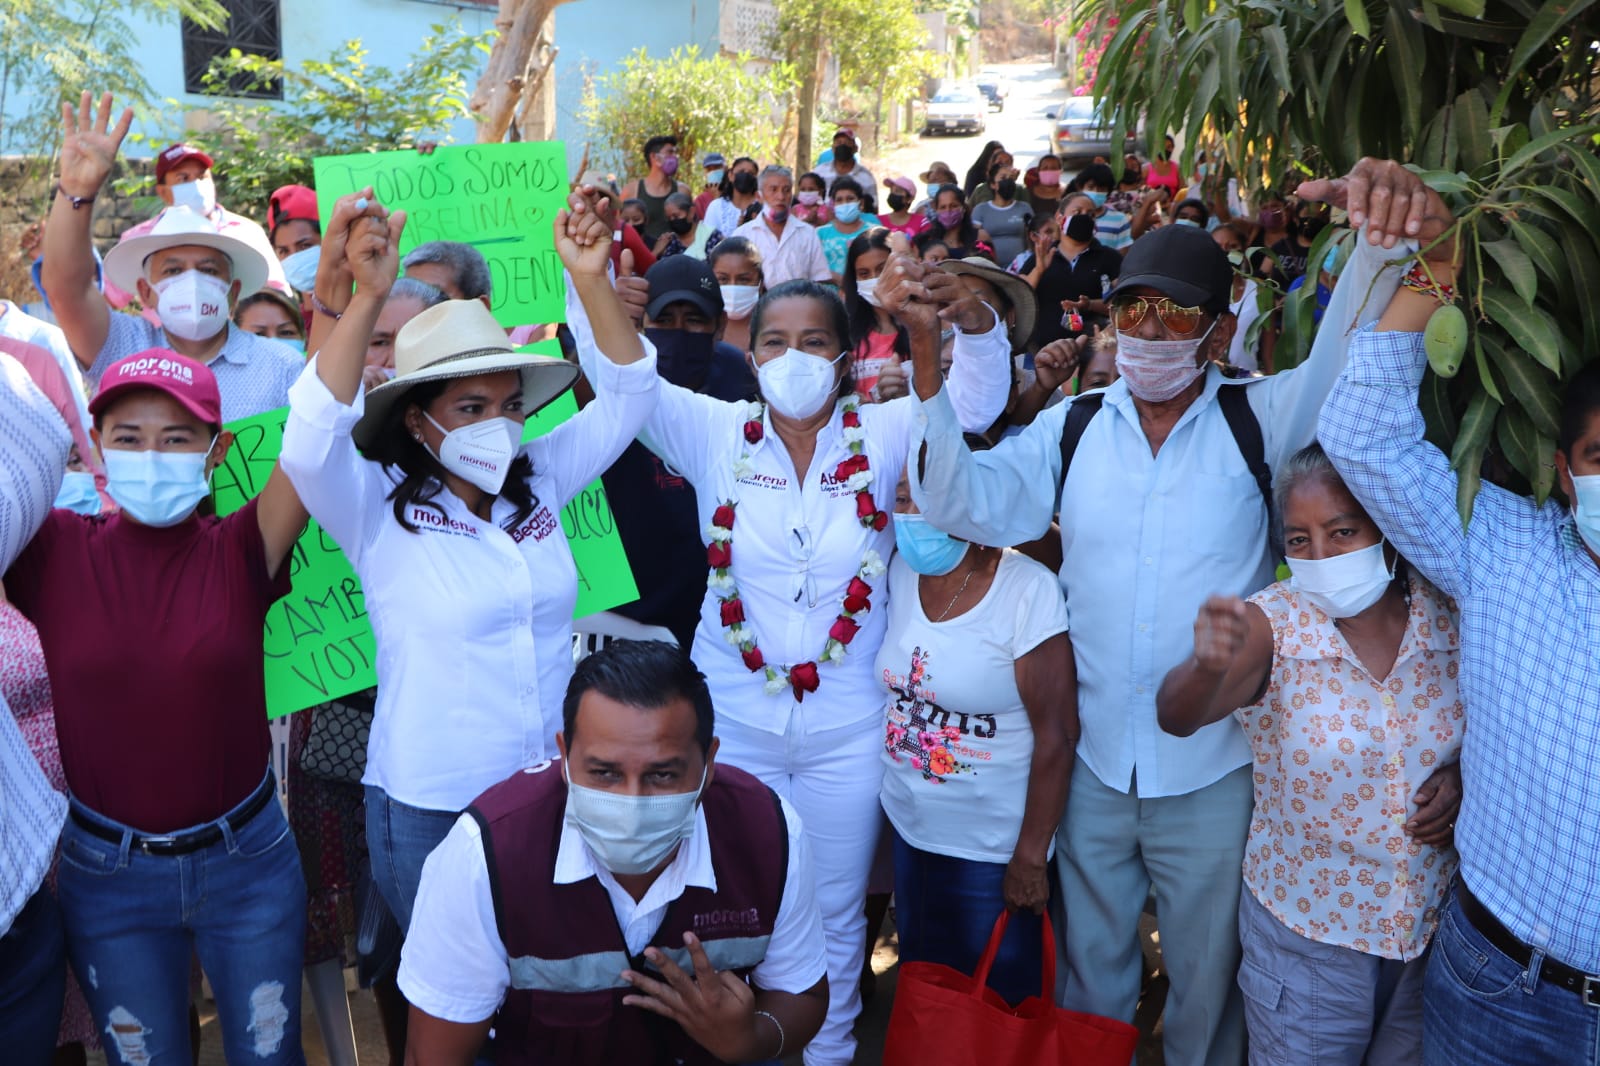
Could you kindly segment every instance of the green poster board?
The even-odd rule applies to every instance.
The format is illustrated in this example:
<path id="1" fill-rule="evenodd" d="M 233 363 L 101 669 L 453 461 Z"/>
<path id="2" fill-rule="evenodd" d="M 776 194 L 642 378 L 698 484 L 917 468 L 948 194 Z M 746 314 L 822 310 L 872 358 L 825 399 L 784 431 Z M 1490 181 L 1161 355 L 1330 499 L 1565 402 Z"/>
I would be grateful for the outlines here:
<path id="1" fill-rule="evenodd" d="M 264 627 L 268 716 L 274 718 L 376 685 L 374 642 L 358 578 L 333 539 L 313 520 L 290 554 L 292 591 L 271 608 Z M 637 592 L 602 484 L 597 478 L 563 509 L 561 518 L 579 575 L 575 617 L 582 617 L 636 600 Z M 286 408 L 227 424 L 236 441 L 213 477 L 218 513 L 225 515 L 238 509 L 262 489 L 280 452 Z M 545 433 L 577 412 L 576 403 L 569 391 L 530 420 L 526 440 Z"/>
<path id="2" fill-rule="evenodd" d="M 420 244 L 441 239 L 472 244 L 487 257 L 492 282 L 492 309 L 498 322 L 507 327 L 564 320 L 564 278 L 553 240 L 553 223 L 568 194 L 566 148 L 560 141 L 439 147 L 428 156 L 409 150 L 314 158 L 313 163 L 321 218 L 330 219 L 336 199 L 370 186 L 379 202 L 390 210 L 406 210 L 408 217 L 400 248 L 402 256 Z"/>

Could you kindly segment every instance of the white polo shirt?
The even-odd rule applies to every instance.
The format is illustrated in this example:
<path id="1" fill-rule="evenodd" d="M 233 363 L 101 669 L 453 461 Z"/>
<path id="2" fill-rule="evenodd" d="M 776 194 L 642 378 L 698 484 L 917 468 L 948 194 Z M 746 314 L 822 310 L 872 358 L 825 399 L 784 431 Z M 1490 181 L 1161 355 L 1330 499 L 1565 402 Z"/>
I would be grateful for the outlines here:
<path id="1" fill-rule="evenodd" d="M 497 1011 L 510 985 L 510 961 L 496 921 L 491 887 L 479 826 L 470 815 L 463 815 L 425 863 L 397 979 L 409 1002 L 436 1018 L 462 1024 L 481 1022 Z M 595 877 L 606 891 L 630 954 L 640 954 L 661 927 L 668 908 L 690 885 L 715 892 L 717 886 L 703 808 L 697 812 L 695 831 L 682 842 L 675 857 L 638 902 L 600 865 L 570 820 L 563 823 L 555 864 L 554 883 L 571 884 Z M 815 893 L 813 862 L 798 815 L 786 800 L 780 800 L 789 838 L 788 864 L 782 898 L 765 958 L 754 968 L 750 981 L 760 989 L 797 994 L 814 986 L 826 973 L 825 943 Z M 625 987 L 619 972 L 615 987 Z"/>

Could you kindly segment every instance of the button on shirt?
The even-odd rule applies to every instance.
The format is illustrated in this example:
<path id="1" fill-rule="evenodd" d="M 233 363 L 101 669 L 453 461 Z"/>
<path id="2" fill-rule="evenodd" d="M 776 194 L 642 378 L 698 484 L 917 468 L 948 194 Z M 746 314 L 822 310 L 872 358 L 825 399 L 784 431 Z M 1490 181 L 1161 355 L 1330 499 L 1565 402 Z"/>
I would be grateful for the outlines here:
<path id="1" fill-rule="evenodd" d="M 1265 614 L 1273 636 L 1274 657 L 1266 693 L 1258 703 L 1235 711 L 1253 753 L 1255 802 L 1243 867 L 1245 888 L 1282 924 L 1308 939 L 1404 962 L 1420 957 L 1430 941 L 1456 862 L 1454 849 L 1425 844 L 1405 834 L 1403 826 L 1415 812 L 1414 793 L 1436 770 L 1458 760 L 1465 712 L 1458 688 L 1458 630 L 1450 604 L 1431 584 L 1413 577 L 1407 625 L 1393 666 L 1385 679 L 1369 675 L 1330 618 L 1285 582 L 1275 583 L 1248 600 Z"/>
<path id="2" fill-rule="evenodd" d="M 871 549 L 887 564 L 894 548 L 893 526 L 875 532 L 859 522 L 855 493 L 833 476 L 839 464 L 850 456 L 838 412 L 819 433 L 811 469 L 802 482 L 768 418 L 760 441 L 748 445 L 742 428 L 759 408 L 752 404 L 724 402 L 663 382 L 660 402 L 640 438 L 695 487 L 703 532 L 720 503 L 737 500 L 731 571 L 745 605 L 746 618 L 769 665 L 817 661 L 842 606 L 845 590 Z M 720 716 L 770 733 L 783 734 L 797 705 L 789 687 L 772 696 L 764 692 L 765 674 L 748 670 L 722 624 L 717 590 L 707 590 L 691 656 L 707 676 Z M 860 627 L 843 662 L 819 664 L 820 689 L 805 696 L 806 711 L 829 728 L 876 722 L 882 715 L 882 692 L 872 665 L 887 628 L 888 575 L 873 577 L 872 609 L 855 619 Z M 987 427 L 1000 413 L 1009 389 L 1009 343 L 1003 324 L 982 335 L 956 333 L 950 392 L 968 428 Z M 906 463 L 915 414 L 908 398 L 858 408 L 872 474 L 872 491 L 879 509 L 892 513 L 896 486 Z M 569 298 L 568 321 L 587 371 L 597 362 L 587 322 Z M 735 471 L 747 450 L 749 461 Z"/>
<path id="3" fill-rule="evenodd" d="M 424 865 L 411 927 L 404 945 L 398 980 L 409 1001 L 435 1018 L 464 1024 L 482 1021 L 498 1009 L 510 984 L 510 961 L 498 928 L 480 828 L 471 815 L 463 815 Z M 554 883 L 575 884 L 593 877 L 605 888 L 630 955 L 640 954 L 659 930 L 669 906 L 691 886 L 717 891 L 706 818 L 700 809 L 693 833 L 681 843 L 677 854 L 637 902 L 598 862 L 572 823 L 563 823 L 555 864 Z M 789 837 L 786 879 L 766 956 L 753 970 L 750 981 L 761 989 L 797 994 L 814 986 L 826 973 L 825 944 L 815 894 L 813 861 L 799 817 L 786 800 L 780 800 Z M 625 987 L 619 975 L 615 987 Z"/>
<path id="4" fill-rule="evenodd" d="M 790 216 L 780 234 L 774 235 L 763 213 L 738 227 L 733 234 L 750 240 L 762 254 L 762 273 L 766 288 L 770 289 L 785 281 L 799 279 L 830 281 L 833 277 L 823 248 L 815 228 Z"/>
<path id="5" fill-rule="evenodd" d="M 1319 438 L 1352 491 L 1403 555 L 1459 604 L 1461 620 L 1461 690 L 1470 716 L 1461 758 L 1465 789 L 1455 833 L 1463 880 L 1512 935 L 1570 966 L 1600 975 L 1600 776 L 1600 574 L 1566 509 L 1552 500 L 1541 506 L 1485 481 L 1478 492 L 1470 525 L 1464 533 L 1456 510 L 1456 478 L 1447 458 L 1426 440 L 1416 398 L 1426 365 L 1421 333 L 1361 332 L 1350 341 L 1349 364 L 1323 411 Z"/>
<path id="6" fill-rule="evenodd" d="M 1165 734 L 1156 722 L 1155 695 L 1166 673 L 1191 654 L 1193 618 L 1210 594 L 1249 595 L 1271 581 L 1274 567 L 1263 500 L 1217 402 L 1219 388 L 1248 388 L 1250 405 L 1261 426 L 1267 462 L 1275 469 L 1313 439 L 1321 403 L 1343 363 L 1344 338 L 1336 329 L 1323 329 L 1305 365 L 1249 384 L 1226 384 L 1217 367 L 1208 368 L 1201 396 L 1186 410 L 1154 457 L 1124 378 L 1105 389 L 1102 409 L 1088 424 L 1063 485 L 1060 446 L 1070 402 L 1049 408 L 1021 433 L 978 455 L 966 449 L 945 389 L 921 406 L 920 443 L 926 442 L 925 470 L 911 481 L 916 504 L 934 525 L 958 537 L 992 545 L 1015 545 L 1043 536 L 1059 508 L 1064 559 L 1060 577 L 1073 619 L 1072 638 L 1077 662 L 1081 732 L 1078 753 L 1103 784 L 1127 792 L 1137 771 L 1138 795 L 1148 798 L 1185 794 L 1203 788 L 1248 762 L 1248 750 L 1236 722 L 1217 722 L 1184 739 Z M 1350 323 L 1370 285 L 1374 288 L 1363 313 L 1375 317 L 1397 285 L 1396 270 L 1387 268 L 1373 286 L 1385 254 L 1362 241 L 1335 293 L 1326 323 Z"/>
<path id="7" fill-rule="evenodd" d="M 65 424 L 17 361 L 0 353 L 0 574 L 7 570 L 49 512 L 61 479 L 71 441 Z M 22 735 L 9 705 L 0 696 L 0 936 L 4 936 L 26 903 L 39 889 L 52 862 L 67 809 L 66 798 L 51 788 Z"/>
<path id="8" fill-rule="evenodd" d="M 578 575 L 561 521 L 560 510 L 618 457 L 656 403 L 655 350 L 644 340 L 648 358 L 623 367 L 602 358 L 592 375 L 597 399 L 571 419 L 521 448 L 533 463 L 534 512 L 513 529 L 503 527 L 516 509 L 502 497 L 493 502 L 490 521 L 481 520 L 447 488 L 438 493 L 435 507 L 412 504 L 406 516 L 419 530 L 411 533 L 396 521 L 388 495 L 401 475 L 361 456 L 349 435 L 365 409 L 362 393 L 348 407 L 335 400 L 310 363 L 292 390 L 280 461 L 312 515 L 342 548 L 360 578 L 376 641 L 378 694 L 364 780 L 400 802 L 431 810 L 460 811 L 489 786 L 552 755 L 566 686 L 572 672 L 572 621 Z"/>
<path id="9" fill-rule="evenodd" d="M 303 357 L 294 349 L 281 342 L 245 331 L 230 322 L 224 346 L 207 364 L 214 373 L 221 397 L 223 422 L 229 422 L 280 408 L 288 403 L 288 391 L 306 365 Z M 90 382 L 97 385 L 102 374 L 119 359 L 152 348 L 171 348 L 171 344 L 164 330 L 135 315 L 110 313 L 107 337 L 88 372 Z"/>

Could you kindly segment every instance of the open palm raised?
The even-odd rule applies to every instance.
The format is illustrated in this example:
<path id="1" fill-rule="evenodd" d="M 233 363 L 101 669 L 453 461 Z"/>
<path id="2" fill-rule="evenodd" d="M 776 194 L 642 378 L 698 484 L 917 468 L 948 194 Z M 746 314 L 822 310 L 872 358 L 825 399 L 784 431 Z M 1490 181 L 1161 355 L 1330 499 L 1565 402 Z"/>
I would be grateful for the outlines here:
<path id="1" fill-rule="evenodd" d="M 91 110 L 91 93 L 83 91 L 76 114 L 70 104 L 62 103 L 63 139 L 60 157 L 60 185 L 67 195 L 86 199 L 95 196 L 112 169 L 121 145 L 131 126 L 133 115 L 132 108 L 124 108 L 114 127 L 109 127 L 113 96 L 108 92 L 101 95 L 97 112 Z"/>

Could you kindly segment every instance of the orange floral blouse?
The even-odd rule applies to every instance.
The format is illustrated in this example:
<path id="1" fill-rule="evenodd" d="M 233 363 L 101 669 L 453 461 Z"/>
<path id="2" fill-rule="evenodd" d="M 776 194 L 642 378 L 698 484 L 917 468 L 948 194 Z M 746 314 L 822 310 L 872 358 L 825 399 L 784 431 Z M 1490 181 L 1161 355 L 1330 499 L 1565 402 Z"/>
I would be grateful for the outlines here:
<path id="1" fill-rule="evenodd" d="M 1412 960 L 1426 949 L 1457 860 L 1454 848 L 1429 847 L 1407 836 L 1402 827 L 1415 810 L 1411 796 L 1439 766 L 1459 758 L 1465 713 L 1458 687 L 1458 631 L 1454 603 L 1413 571 L 1410 619 L 1394 666 L 1386 680 L 1369 675 L 1328 616 L 1281 581 L 1249 598 L 1267 617 L 1274 637 L 1274 662 L 1262 701 L 1236 711 L 1252 750 L 1255 803 L 1243 868 L 1244 884 L 1269 911 L 1300 936 L 1391 959 Z"/>

